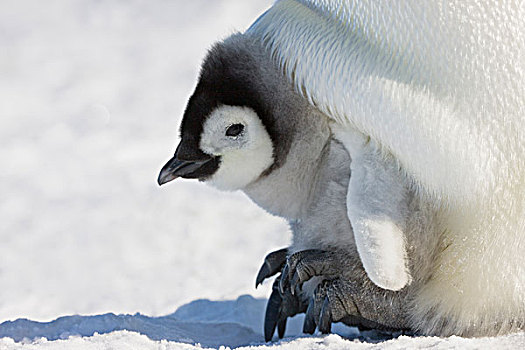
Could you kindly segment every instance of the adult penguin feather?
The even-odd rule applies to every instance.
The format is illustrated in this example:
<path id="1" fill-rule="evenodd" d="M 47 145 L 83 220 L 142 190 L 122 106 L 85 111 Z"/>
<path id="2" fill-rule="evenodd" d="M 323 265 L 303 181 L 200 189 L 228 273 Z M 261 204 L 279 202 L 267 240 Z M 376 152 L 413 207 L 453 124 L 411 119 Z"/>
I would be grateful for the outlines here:
<path id="1" fill-rule="evenodd" d="M 247 33 L 258 38 L 268 47 L 298 91 L 333 120 L 333 128 L 346 146 L 344 134 L 356 129 L 376 143 L 386 155 L 391 154 L 421 195 L 429 197 L 441 214 L 444 228 L 441 253 L 426 288 L 420 292 L 415 301 L 424 330 L 449 328 L 453 334 L 497 324 L 503 329 L 512 329 L 514 320 L 525 318 L 525 213 L 525 24 L 525 3 L 518 1 L 486 1 L 464 0 L 436 1 L 280 0 L 254 23 Z"/>

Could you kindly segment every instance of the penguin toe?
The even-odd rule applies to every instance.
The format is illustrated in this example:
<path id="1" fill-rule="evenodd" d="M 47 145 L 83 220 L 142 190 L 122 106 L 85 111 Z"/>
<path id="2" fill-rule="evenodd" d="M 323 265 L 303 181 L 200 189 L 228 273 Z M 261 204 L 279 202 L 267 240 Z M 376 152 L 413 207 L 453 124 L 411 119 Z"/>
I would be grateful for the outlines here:
<path id="1" fill-rule="evenodd" d="M 338 276 L 341 272 L 341 266 L 340 262 L 345 260 L 340 253 L 336 252 L 312 249 L 313 250 L 305 250 L 297 252 L 289 256 L 283 269 L 282 276 L 280 283 L 280 290 L 283 294 L 288 288 L 293 295 L 301 290 L 303 284 L 315 276 L 321 276 L 329 278 Z"/>
<path id="2" fill-rule="evenodd" d="M 284 266 L 288 252 L 288 248 L 284 248 L 279 250 L 269 253 L 265 258 L 256 278 L 256 288 L 266 279 L 276 274 L 282 270 Z"/>
<path id="3" fill-rule="evenodd" d="M 278 276 L 275 281 L 272 289 L 272 293 L 268 301 L 265 317 L 264 326 L 264 331 L 265 341 L 271 341 L 277 328 L 279 338 L 283 338 L 285 334 L 287 319 L 300 313 L 304 313 L 306 311 L 307 305 L 305 301 L 301 299 L 296 295 L 292 295 L 289 290 L 283 294 L 280 292 L 279 283 L 282 276 Z"/>
<path id="4" fill-rule="evenodd" d="M 332 324 L 338 322 L 342 322 L 349 326 L 357 327 L 361 330 L 375 329 L 385 331 L 397 331 L 398 329 L 390 327 L 364 317 L 360 311 L 367 306 L 359 303 L 363 296 L 358 291 L 354 282 L 345 280 L 340 278 L 336 278 L 331 280 L 324 280 L 318 285 L 309 301 L 303 326 L 303 333 L 313 334 L 317 328 L 321 333 L 326 334 L 330 333 Z M 366 316 L 371 314 L 369 309 Z"/>

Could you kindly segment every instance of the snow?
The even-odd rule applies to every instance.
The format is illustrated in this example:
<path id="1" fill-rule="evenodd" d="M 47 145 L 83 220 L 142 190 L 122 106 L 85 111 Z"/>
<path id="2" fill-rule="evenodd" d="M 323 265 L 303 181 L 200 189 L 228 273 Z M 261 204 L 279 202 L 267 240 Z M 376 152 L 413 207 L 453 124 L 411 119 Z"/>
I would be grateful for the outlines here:
<path id="1" fill-rule="evenodd" d="M 524 334 L 488 339 L 402 337 L 385 341 L 386 336 L 337 325 L 333 336 L 301 335 L 302 315 L 290 320 L 286 338 L 278 343 L 263 345 L 262 321 L 271 283 L 254 290 L 255 275 L 266 253 L 287 245 L 291 236 L 284 221 L 266 214 L 240 193 L 223 193 L 193 181 L 178 181 L 158 189 L 155 176 L 175 150 L 177 127 L 187 99 L 194 86 L 200 60 L 213 42 L 247 26 L 273 1 L 216 0 L 172 1 L 72 1 L 4 0 L 0 2 L 0 216 L 0 349 L 193 349 L 224 346 L 231 347 L 327 349 L 352 348 L 477 348 L 481 347 L 520 348 L 525 344 Z"/>
<path id="2" fill-rule="evenodd" d="M 496 338 L 474 339 L 400 336 L 394 339 L 386 335 L 371 331 L 359 333 L 356 329 L 338 325 L 334 329 L 337 334 L 325 336 L 305 336 L 300 333 L 303 317 L 299 316 L 292 318 L 288 325 L 288 337 L 273 344 L 264 344 L 262 333 L 262 316 L 265 306 L 265 300 L 245 295 L 233 301 L 219 301 L 197 300 L 181 307 L 175 313 L 166 316 L 152 317 L 139 314 L 131 315 L 123 315 L 107 314 L 91 316 L 65 316 L 51 322 L 43 323 L 22 319 L 11 322 L 5 322 L 0 329 L 0 349 L 38 348 L 61 349 L 92 349 L 109 348 L 128 349 L 167 349 L 178 348 L 191 349 L 227 347 L 232 348 L 240 348 L 325 349 L 375 349 L 379 348 L 398 349 L 416 348 L 449 349 L 476 349 L 482 347 L 495 346 L 499 349 L 513 349 L 525 344 L 523 335 L 519 334 Z"/>

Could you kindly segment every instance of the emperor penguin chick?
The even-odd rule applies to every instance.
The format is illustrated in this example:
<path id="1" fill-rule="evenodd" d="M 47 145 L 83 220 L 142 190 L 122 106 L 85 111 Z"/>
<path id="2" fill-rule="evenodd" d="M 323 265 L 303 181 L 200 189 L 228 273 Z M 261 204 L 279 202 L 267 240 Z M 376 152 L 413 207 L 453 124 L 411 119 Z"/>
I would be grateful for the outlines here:
<path id="1" fill-rule="evenodd" d="M 271 337 L 277 325 L 282 336 L 287 317 L 294 313 L 307 312 L 306 332 L 313 332 L 317 326 L 324 332 L 329 332 L 331 322 L 342 321 L 352 325 L 390 329 L 410 329 L 404 306 L 406 291 L 396 292 L 382 289 L 370 281 L 360 260 L 347 211 L 347 197 L 351 167 L 350 155 L 340 142 L 334 139 L 328 118 L 293 89 L 261 44 L 246 35 L 234 35 L 213 48 L 204 62 L 198 84 L 188 103 L 181 126 L 181 139 L 174 156 L 162 169 L 158 180 L 160 185 L 178 177 L 200 179 L 222 190 L 242 190 L 256 203 L 264 209 L 289 221 L 294 235 L 292 247 L 273 257 L 290 257 L 277 286 L 279 290 L 271 296 L 268 310 L 265 327 L 266 339 Z M 393 162 L 375 149 L 372 142 L 363 140 L 360 154 L 370 167 L 362 171 L 365 191 L 370 196 L 357 198 L 379 214 L 396 212 L 400 227 L 405 225 L 409 202 L 407 187 L 398 181 L 401 177 Z M 259 280 L 278 272 L 273 264 L 270 271 L 261 273 Z M 391 244 L 398 247 L 406 242 L 405 236 Z M 387 198 L 398 198 L 394 206 Z M 295 294 L 307 280 L 303 292 Z M 373 196 L 383 196 L 385 201 Z"/>

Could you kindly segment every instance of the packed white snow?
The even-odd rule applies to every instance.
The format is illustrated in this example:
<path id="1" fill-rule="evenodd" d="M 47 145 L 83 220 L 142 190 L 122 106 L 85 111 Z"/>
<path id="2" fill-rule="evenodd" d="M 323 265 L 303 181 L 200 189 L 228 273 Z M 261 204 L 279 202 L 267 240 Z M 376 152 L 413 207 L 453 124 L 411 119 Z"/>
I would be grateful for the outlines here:
<path id="1" fill-rule="evenodd" d="M 0 349 L 186 349 L 228 347 L 276 348 L 274 344 L 263 344 L 262 327 L 265 304 L 271 282 L 254 290 L 255 275 L 266 253 L 287 245 L 291 237 L 284 221 L 266 214 L 240 193 L 223 193 L 193 181 L 176 181 L 160 189 L 156 184 L 157 173 L 174 152 L 177 141 L 177 127 L 196 80 L 201 59 L 213 42 L 247 26 L 273 1 L 215 0 L 172 1 L 6 0 L 0 1 L 0 276 Z M 301 335 L 302 316 L 290 320 L 286 339 L 275 344 L 284 349 L 415 348 L 522 348 L 525 344 L 525 334 L 486 339 L 441 338 L 401 336 L 388 341 L 389 336 L 336 325 L 332 336 Z"/>

